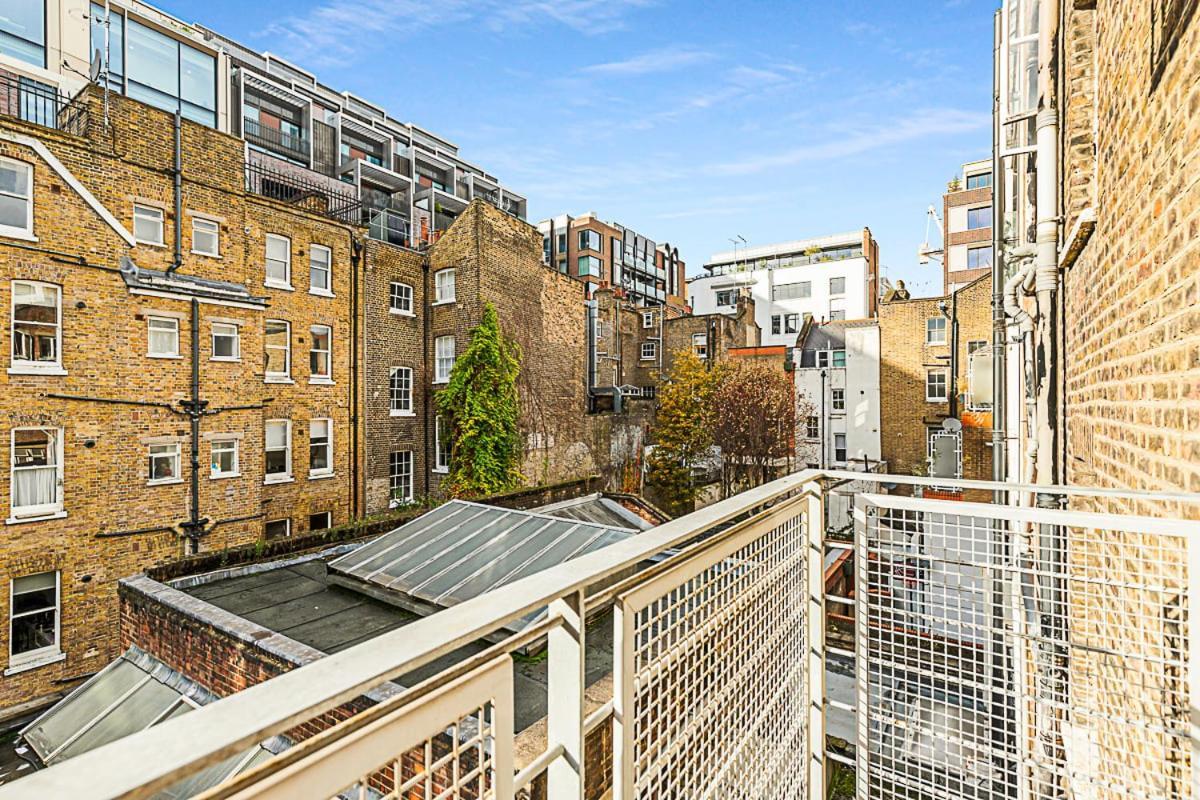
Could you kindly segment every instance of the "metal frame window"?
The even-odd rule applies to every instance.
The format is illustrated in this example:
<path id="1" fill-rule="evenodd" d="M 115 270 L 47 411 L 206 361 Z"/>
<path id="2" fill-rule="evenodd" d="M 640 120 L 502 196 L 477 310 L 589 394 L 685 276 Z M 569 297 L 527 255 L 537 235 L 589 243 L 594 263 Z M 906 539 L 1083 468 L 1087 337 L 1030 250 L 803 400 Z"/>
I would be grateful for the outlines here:
<path id="1" fill-rule="evenodd" d="M 63 437 L 61 428 L 39 427 L 13 428 L 10 440 L 10 511 L 12 519 L 20 519 L 47 516 L 61 513 L 63 509 Z"/>
<path id="2" fill-rule="evenodd" d="M 640 355 L 640 360 L 654 360 L 657 356 L 657 343 L 653 342 L 645 342 L 641 344 Z"/>
<path id="3" fill-rule="evenodd" d="M 176 358 L 180 357 L 179 346 L 179 320 L 173 317 L 147 316 L 147 356 L 158 358 Z"/>
<path id="4" fill-rule="evenodd" d="M 332 266 L 332 249 L 326 246 L 311 243 L 309 247 L 310 267 L 310 293 L 329 296 L 333 296 L 331 280 Z"/>
<path id="5" fill-rule="evenodd" d="M 220 224 L 215 220 L 199 217 L 192 217 L 192 253 L 216 258 L 220 256 Z"/>
<path id="6" fill-rule="evenodd" d="M 46 28 L 47 15 L 45 2 L 30 2 L 26 0 L 9 0 L 0 4 L 0 53 L 40 68 L 47 68 Z"/>
<path id="7" fill-rule="evenodd" d="M 148 484 L 152 485 L 174 483 L 181 482 L 181 450 L 179 442 L 150 444 L 148 455 Z"/>
<path id="8" fill-rule="evenodd" d="M 51 571 L 14 578 L 10 584 L 10 615 L 9 664 L 10 668 L 38 661 L 60 653 L 61 629 L 61 584 L 59 571 Z"/>
<path id="9" fill-rule="evenodd" d="M 410 316 L 414 316 L 413 303 L 413 293 L 412 286 L 401 282 L 391 282 L 389 289 L 389 313 Z"/>
<path id="10" fill-rule="evenodd" d="M 992 176 L 991 172 L 986 172 L 966 176 L 966 189 L 971 190 L 991 187 L 992 183 Z"/>
<path id="11" fill-rule="evenodd" d="M 992 247 L 989 245 L 986 246 L 970 247 L 967 250 L 967 268 L 971 269 L 982 268 L 989 268 L 993 265 L 992 252 Z"/>
<path id="12" fill-rule="evenodd" d="M 844 368 L 846 365 L 846 351 L 843 349 L 830 350 L 830 362 L 832 367 L 837 368 Z"/>
<path id="13" fill-rule="evenodd" d="M 290 357 L 291 353 L 290 338 L 290 323 L 283 320 L 266 320 L 265 324 L 264 345 L 265 375 L 267 380 L 290 380 Z"/>
<path id="14" fill-rule="evenodd" d="M 438 271 L 435 275 L 435 304 L 452 303 L 456 302 L 456 270 L 453 268 L 449 268 Z"/>
<path id="15" fill-rule="evenodd" d="M 843 309 L 831 309 L 829 313 L 829 320 L 833 321 L 846 320 L 846 311 Z"/>
<path id="16" fill-rule="evenodd" d="M 327 325 L 311 325 L 310 330 L 310 382 L 331 382 L 331 368 L 332 328 Z"/>
<path id="17" fill-rule="evenodd" d="M 810 280 L 776 285 L 772 288 L 772 299 L 777 301 L 781 300 L 810 298 L 811 294 L 812 284 Z"/>
<path id="18" fill-rule="evenodd" d="M 327 476 L 334 474 L 333 454 L 333 420 L 329 418 L 315 418 L 310 420 L 309 477 Z"/>
<path id="19" fill-rule="evenodd" d="M 291 290 L 291 240 L 287 237 L 270 233 L 266 235 L 264 258 L 265 258 L 265 275 L 264 286 Z"/>
<path id="20" fill-rule="evenodd" d="M 33 166 L 28 163 L 9 158 L 0 157 L 0 235 L 26 239 L 33 238 Z"/>
<path id="21" fill-rule="evenodd" d="M 124 57 L 126 83 L 125 92 L 131 97 L 171 113 L 179 110 L 185 118 L 212 127 L 216 125 L 216 58 L 130 18 L 125 20 Z"/>
<path id="22" fill-rule="evenodd" d="M 150 206 L 134 203 L 133 208 L 133 235 L 137 243 L 158 246 L 164 246 L 164 213 L 162 209 Z"/>
<path id="23" fill-rule="evenodd" d="M 210 478 L 216 479 L 240 476 L 239 442 L 238 438 L 214 438 L 210 443 L 210 453 L 211 457 Z"/>
<path id="24" fill-rule="evenodd" d="M 725 290 L 720 290 L 715 293 L 715 304 L 718 306 L 735 306 L 737 302 L 738 289 L 727 289 Z"/>
<path id="25" fill-rule="evenodd" d="M 62 289 L 58 285 L 35 281 L 15 280 L 11 282 L 12 298 L 11 328 L 12 346 L 12 368 L 16 370 L 61 370 L 62 318 Z"/>
<path id="26" fill-rule="evenodd" d="M 603 277 L 603 262 L 595 256 L 589 255 L 582 255 L 577 257 L 577 275 L 581 277 Z"/>
<path id="27" fill-rule="evenodd" d="M 391 367 L 389 377 L 389 415 L 394 416 L 410 416 L 414 414 L 412 402 L 412 369 L 408 367 Z"/>
<path id="28" fill-rule="evenodd" d="M 992 227 L 992 209 L 991 205 L 987 205 L 968 209 L 967 212 L 967 230 L 976 230 Z"/>
<path id="29" fill-rule="evenodd" d="M 292 477 L 291 422 L 286 419 L 266 420 L 265 428 L 264 459 L 265 483 L 290 481 Z"/>
<path id="30" fill-rule="evenodd" d="M 844 295 L 846 292 L 846 277 L 831 277 L 829 280 L 829 289 L 830 295 Z"/>
<path id="31" fill-rule="evenodd" d="M 234 323 L 213 322 L 211 331 L 212 343 L 212 349 L 211 360 L 226 361 L 240 361 L 240 326 Z"/>
<path id="32" fill-rule="evenodd" d="M 583 250 L 590 250 L 598 252 L 602 252 L 602 238 L 600 234 L 593 230 L 582 230 L 578 232 L 578 249 Z"/>
<path id="33" fill-rule="evenodd" d="M 978 351 L 988 347 L 990 343 L 986 340 L 972 340 L 967 342 L 967 351 L 968 357 Z"/>
<path id="34" fill-rule="evenodd" d="M 925 385 L 926 389 L 926 401 L 931 402 L 947 402 L 949 398 L 949 376 L 946 368 L 927 368 Z"/>
<path id="35" fill-rule="evenodd" d="M 411 449 L 402 451 L 392 451 L 389 455 L 389 492 L 390 498 L 389 505 L 393 507 L 413 502 L 413 459 Z"/>
<path id="36" fill-rule="evenodd" d="M 947 342 L 947 319 L 942 315 L 926 318 L 926 333 L 925 340 L 927 345 L 945 345 Z"/>
<path id="37" fill-rule="evenodd" d="M 435 418 L 435 465 L 432 472 L 439 473 L 449 473 L 451 450 L 451 438 L 445 417 L 438 414 Z"/>
<path id="38" fill-rule="evenodd" d="M 845 390 L 840 388 L 833 388 L 831 391 L 831 406 L 833 411 L 845 411 Z"/>
<path id="39" fill-rule="evenodd" d="M 433 382 L 437 384 L 449 382 L 456 358 L 455 351 L 456 345 L 454 336 L 440 336 L 435 339 L 435 374 Z"/>

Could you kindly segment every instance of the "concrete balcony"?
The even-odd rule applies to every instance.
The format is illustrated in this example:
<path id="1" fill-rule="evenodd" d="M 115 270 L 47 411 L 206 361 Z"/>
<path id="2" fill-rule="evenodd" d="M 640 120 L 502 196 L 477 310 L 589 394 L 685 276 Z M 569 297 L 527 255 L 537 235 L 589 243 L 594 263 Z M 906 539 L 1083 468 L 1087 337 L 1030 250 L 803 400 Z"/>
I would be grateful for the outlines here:
<path id="1" fill-rule="evenodd" d="M 998 503 L 921 498 L 929 482 L 906 476 L 809 470 L 783 478 L 492 590 L 0 788 L 0 797 L 140 798 L 154 796 L 271 740 L 289 744 L 254 756 L 203 798 L 457 797 L 510 799 L 524 789 L 540 797 L 691 798 L 823 798 L 831 772 L 853 770 L 859 798 L 1190 798 L 1196 740 L 1191 726 L 1190 569 L 1200 563 L 1196 524 L 1200 496 L 938 480 L 939 491 Z M 546 717 L 534 738 L 514 733 L 514 667 L 544 648 Z M 854 537 L 826 535 L 828 512 L 850 502 Z M 490 643 L 413 681 L 391 683 L 480 640 Z M 588 685 L 589 656 L 598 642 L 611 658 L 611 674 Z M 1034 493 L 1071 509 L 1034 508 Z M 612 615 L 606 631 L 593 623 L 600 613 Z M 836 609 L 843 625 L 829 627 L 826 614 Z M 1100 512 L 1135 507 L 1140 514 Z"/>

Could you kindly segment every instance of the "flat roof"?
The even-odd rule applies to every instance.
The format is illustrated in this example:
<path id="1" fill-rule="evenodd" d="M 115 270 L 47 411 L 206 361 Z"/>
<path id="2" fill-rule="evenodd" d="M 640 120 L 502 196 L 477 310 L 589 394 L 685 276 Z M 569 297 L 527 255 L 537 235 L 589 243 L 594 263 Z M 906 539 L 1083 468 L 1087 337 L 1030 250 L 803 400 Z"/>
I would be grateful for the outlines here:
<path id="1" fill-rule="evenodd" d="M 812 247 L 830 247 L 841 244 L 860 244 L 863 240 L 864 229 L 859 229 L 854 231 L 764 245 L 714 253 L 710 258 L 707 265 L 731 263 L 786 254 L 801 252 Z"/>

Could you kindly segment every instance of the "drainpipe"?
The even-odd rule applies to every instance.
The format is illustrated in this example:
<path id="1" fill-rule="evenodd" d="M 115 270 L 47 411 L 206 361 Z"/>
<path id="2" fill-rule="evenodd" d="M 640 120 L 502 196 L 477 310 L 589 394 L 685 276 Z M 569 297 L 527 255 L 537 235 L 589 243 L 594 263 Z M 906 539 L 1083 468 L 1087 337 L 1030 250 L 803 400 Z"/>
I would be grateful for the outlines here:
<path id="1" fill-rule="evenodd" d="M 360 264 L 365 272 L 366 264 L 366 252 L 363 242 L 355 237 L 353 228 L 349 232 L 351 258 L 350 313 L 351 317 L 350 358 L 350 391 L 351 449 L 350 456 L 351 520 L 357 519 L 360 515 L 360 484 L 360 454 L 361 447 L 359 435 L 359 371 L 360 367 L 359 338 L 359 304 L 358 281 Z"/>
<path id="2" fill-rule="evenodd" d="M 180 404 L 189 418 L 191 430 L 190 474 L 190 492 L 191 498 L 189 519 L 180 525 L 188 541 L 188 549 L 191 554 L 199 553 L 199 541 L 205 530 L 208 520 L 200 517 L 199 498 L 200 462 L 200 422 L 208 402 L 200 399 L 200 387 L 199 366 L 200 362 L 199 327 L 199 300 L 193 297 L 191 301 L 190 316 L 190 345 L 191 367 L 190 398 Z"/>
<path id="3" fill-rule="evenodd" d="M 1003 286 L 1004 266 L 1001 247 L 1003 226 L 1002 163 L 1000 156 L 1001 124 L 999 61 L 1002 35 L 1003 10 L 994 14 L 992 182 L 993 215 L 992 238 L 992 309 L 993 325 L 992 348 L 993 353 L 992 462 L 992 480 L 997 483 L 1006 481 L 1007 473 L 1005 422 L 1006 332 Z M 992 501 L 999 506 L 1005 503 L 1004 490 L 996 490 Z"/>
<path id="4" fill-rule="evenodd" d="M 821 386 L 820 449 L 820 468 L 823 470 L 827 468 L 827 441 L 826 430 L 827 426 L 826 421 L 826 380 L 827 370 L 820 370 Z"/>
<path id="5" fill-rule="evenodd" d="M 168 274 L 172 273 L 182 266 L 182 167 L 181 144 L 181 113 L 178 109 L 174 115 L 174 154 L 173 177 L 174 211 L 174 256 L 172 264 L 167 270 Z"/>
<path id="6" fill-rule="evenodd" d="M 430 369 L 432 304 L 430 300 L 431 294 L 431 271 L 429 249 L 422 256 L 423 311 L 422 316 L 423 335 L 422 339 L 423 361 L 428 372 L 423 376 L 425 402 L 423 410 L 424 421 L 423 434 L 424 462 L 422 471 L 423 477 L 424 495 L 427 499 L 431 495 L 430 460 L 430 426 L 431 412 L 434 396 L 432 385 L 433 373 Z"/>

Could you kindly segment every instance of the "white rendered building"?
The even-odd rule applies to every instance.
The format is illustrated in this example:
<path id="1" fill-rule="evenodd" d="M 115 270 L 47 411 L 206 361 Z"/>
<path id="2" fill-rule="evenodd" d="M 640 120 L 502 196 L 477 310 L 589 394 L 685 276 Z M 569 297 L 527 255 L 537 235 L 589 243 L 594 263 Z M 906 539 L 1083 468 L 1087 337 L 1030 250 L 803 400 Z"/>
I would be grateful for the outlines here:
<path id="1" fill-rule="evenodd" d="M 880 335 L 877 320 L 861 319 L 807 325 L 795 353 L 797 398 L 801 408 L 797 434 L 797 461 L 801 467 L 835 468 L 869 471 L 876 470 L 881 459 L 880 430 Z"/>

